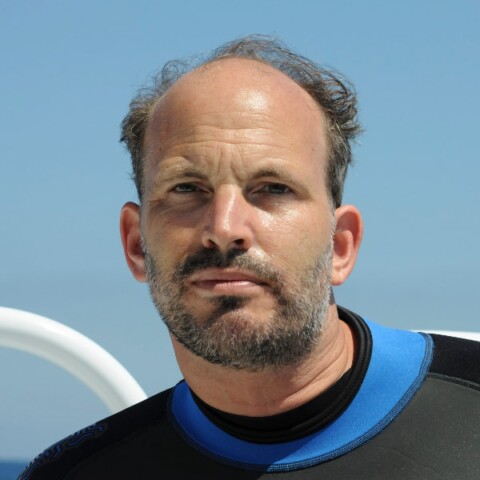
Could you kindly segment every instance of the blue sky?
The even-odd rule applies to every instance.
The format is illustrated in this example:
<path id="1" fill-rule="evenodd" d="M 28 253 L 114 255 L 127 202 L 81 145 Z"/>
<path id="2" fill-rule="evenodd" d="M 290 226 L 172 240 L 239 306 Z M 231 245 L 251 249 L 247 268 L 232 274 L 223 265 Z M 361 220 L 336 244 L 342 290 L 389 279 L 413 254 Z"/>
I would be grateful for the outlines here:
<path id="1" fill-rule="evenodd" d="M 125 201 L 135 199 L 128 156 L 119 142 L 119 126 L 132 96 L 167 60 L 205 52 L 232 38 L 251 33 L 276 34 L 296 51 L 343 72 L 357 87 L 364 133 L 355 148 L 356 163 L 347 180 L 345 202 L 357 204 L 365 218 L 365 237 L 357 268 L 347 284 L 335 291 L 338 302 L 379 323 L 408 328 L 439 328 L 480 330 L 476 312 L 480 309 L 478 239 L 480 235 L 478 179 L 480 175 L 478 147 L 480 64 L 480 4 L 475 1 L 273 1 L 116 1 L 0 1 L 0 42 L 2 107 L 0 111 L 0 259 L 0 305 L 33 311 L 76 328 L 105 347 L 131 371 L 149 395 L 168 387 L 180 378 L 165 329 L 150 302 L 146 287 L 135 282 L 125 266 L 118 233 L 118 212 Z M 24 353 L 0 348 L 2 396 L 0 403 L 0 458 L 28 458 L 60 438 L 108 414 L 106 408 L 85 387 L 56 367 Z"/>

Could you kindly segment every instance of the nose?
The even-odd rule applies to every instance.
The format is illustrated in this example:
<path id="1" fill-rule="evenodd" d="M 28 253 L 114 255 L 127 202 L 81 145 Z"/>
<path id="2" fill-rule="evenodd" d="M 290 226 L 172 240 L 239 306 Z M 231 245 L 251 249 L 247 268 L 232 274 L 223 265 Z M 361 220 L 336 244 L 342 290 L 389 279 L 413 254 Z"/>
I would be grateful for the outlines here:
<path id="1" fill-rule="evenodd" d="M 248 201 L 239 187 L 232 185 L 226 185 L 219 188 L 213 195 L 208 208 L 205 214 L 204 223 L 204 227 L 202 233 L 202 243 L 205 248 L 217 248 L 221 251 L 226 252 L 234 248 L 238 249 L 247 250 L 253 245 L 253 231 L 252 227 L 253 213 L 253 207 Z"/>

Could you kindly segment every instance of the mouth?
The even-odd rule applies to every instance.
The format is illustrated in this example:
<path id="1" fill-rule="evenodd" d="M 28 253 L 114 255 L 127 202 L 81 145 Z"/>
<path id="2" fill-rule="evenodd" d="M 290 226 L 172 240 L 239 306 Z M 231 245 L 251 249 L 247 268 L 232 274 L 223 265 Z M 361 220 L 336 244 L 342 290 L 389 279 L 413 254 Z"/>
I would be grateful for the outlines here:
<path id="1" fill-rule="evenodd" d="M 234 269 L 215 269 L 206 269 L 195 273 L 188 279 L 187 284 L 207 295 L 231 295 L 246 296 L 258 293 L 266 288 L 270 288 L 269 284 L 251 273 Z"/>

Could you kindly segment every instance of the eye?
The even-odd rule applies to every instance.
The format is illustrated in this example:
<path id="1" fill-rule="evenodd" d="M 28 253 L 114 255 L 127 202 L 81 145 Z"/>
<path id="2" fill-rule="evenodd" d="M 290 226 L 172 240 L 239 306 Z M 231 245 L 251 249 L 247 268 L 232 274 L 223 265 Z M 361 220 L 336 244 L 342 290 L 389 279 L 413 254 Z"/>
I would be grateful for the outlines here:
<path id="1" fill-rule="evenodd" d="M 290 188 L 287 186 L 283 184 L 279 183 L 271 183 L 266 185 L 265 185 L 261 190 L 267 193 L 278 195 L 290 193 L 292 192 Z"/>
<path id="2" fill-rule="evenodd" d="M 196 185 L 192 183 L 183 183 L 175 186 L 172 190 L 173 192 L 178 193 L 192 193 L 200 191 L 200 188 Z"/>

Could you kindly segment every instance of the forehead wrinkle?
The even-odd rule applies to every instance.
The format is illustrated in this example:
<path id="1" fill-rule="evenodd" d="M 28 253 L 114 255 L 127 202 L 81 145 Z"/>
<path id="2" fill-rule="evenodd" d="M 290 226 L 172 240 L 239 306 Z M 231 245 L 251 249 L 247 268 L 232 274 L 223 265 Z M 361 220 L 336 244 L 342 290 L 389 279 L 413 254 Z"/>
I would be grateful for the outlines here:
<path id="1" fill-rule="evenodd" d="M 186 119 L 182 112 L 178 114 L 172 113 L 159 107 L 148 127 L 148 136 L 156 136 L 160 144 L 167 145 L 174 142 L 178 138 L 195 138 L 202 136 L 216 140 L 229 141 L 241 135 L 247 134 L 247 139 L 261 134 L 270 135 L 283 126 L 284 119 L 277 119 L 265 113 L 245 111 L 211 112 L 196 113 Z"/>
<path id="2" fill-rule="evenodd" d="M 172 137 L 167 138 L 166 142 L 159 141 L 150 143 L 148 159 L 152 167 L 172 157 L 186 158 L 192 161 L 199 159 L 206 159 L 217 160 L 225 156 L 233 155 L 262 157 L 265 153 L 270 157 L 273 151 L 290 153 L 290 148 L 291 139 L 287 139 L 282 135 L 266 128 L 255 128 L 233 129 L 200 126 L 191 130 L 191 134 L 188 138 L 180 131 Z"/>

